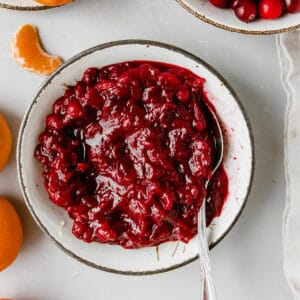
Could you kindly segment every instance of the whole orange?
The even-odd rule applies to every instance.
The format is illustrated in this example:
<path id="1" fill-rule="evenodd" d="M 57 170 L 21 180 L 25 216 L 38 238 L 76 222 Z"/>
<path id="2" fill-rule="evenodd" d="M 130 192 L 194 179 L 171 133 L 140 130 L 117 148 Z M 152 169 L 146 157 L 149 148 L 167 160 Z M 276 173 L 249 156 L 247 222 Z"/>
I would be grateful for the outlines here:
<path id="1" fill-rule="evenodd" d="M 0 115 L 0 161 L 0 171 L 3 169 L 9 157 L 10 152 L 11 150 L 12 138 L 10 130 L 5 120 L 1 114 Z"/>
<path id="2" fill-rule="evenodd" d="M 4 198 L 0 198 L 0 271 L 2 271 L 12 264 L 16 258 L 20 250 L 22 244 L 23 238 L 23 234 L 21 222 L 19 217 L 13 206 Z"/>

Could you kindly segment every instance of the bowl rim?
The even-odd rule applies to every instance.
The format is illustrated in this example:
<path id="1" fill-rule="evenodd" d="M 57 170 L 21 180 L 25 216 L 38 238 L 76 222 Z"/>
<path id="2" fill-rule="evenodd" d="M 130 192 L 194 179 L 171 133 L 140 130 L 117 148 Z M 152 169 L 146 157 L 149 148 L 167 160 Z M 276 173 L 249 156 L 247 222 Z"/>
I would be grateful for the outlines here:
<path id="1" fill-rule="evenodd" d="M 15 10 L 20 11 L 37 11 L 49 9 L 53 8 L 55 7 L 41 6 L 23 6 L 11 5 L 3 3 L 0 3 L 0 8 Z"/>
<path id="2" fill-rule="evenodd" d="M 54 6 L 38 5 L 38 2 L 36 6 L 26 6 L 14 5 L 2 3 L 0 1 L 0 8 L 11 9 L 11 10 L 24 11 L 38 11 L 57 8 L 70 4 L 72 3 L 68 3 L 61 5 Z M 75 2 L 75 0 L 72 1 Z"/>
<path id="3" fill-rule="evenodd" d="M 194 9 L 185 2 L 185 0 L 176 0 L 177 3 L 183 7 L 183 8 L 196 17 L 207 23 L 228 31 L 233 32 L 244 34 L 261 35 L 265 35 L 278 34 L 286 32 L 296 30 L 294 29 L 300 28 L 300 22 L 298 25 L 294 25 L 287 27 L 279 29 L 269 30 L 251 30 L 241 29 L 234 27 L 225 25 L 215 21 L 196 10 Z"/>
<path id="4" fill-rule="evenodd" d="M 186 260 L 181 263 L 167 267 L 149 271 L 123 271 L 101 266 L 80 257 L 65 247 L 51 235 L 39 218 L 31 205 L 29 197 L 26 191 L 26 186 L 23 179 L 24 175 L 22 170 L 21 153 L 23 141 L 23 136 L 32 108 L 38 101 L 39 97 L 51 81 L 67 67 L 78 60 L 97 51 L 117 46 L 128 45 L 139 45 L 148 47 L 152 46 L 161 48 L 179 53 L 191 59 L 207 68 L 211 73 L 224 83 L 224 85 L 231 93 L 241 111 L 247 127 L 250 139 L 251 155 L 251 160 L 250 177 L 243 203 L 238 213 L 230 225 L 220 238 L 210 245 L 210 249 L 214 248 L 218 244 L 219 244 L 234 226 L 241 215 L 246 205 L 252 187 L 255 165 L 255 154 L 253 132 L 251 128 L 249 120 L 244 108 L 236 94 L 228 83 L 214 68 L 197 56 L 187 51 L 172 45 L 156 41 L 136 39 L 128 39 L 109 42 L 97 45 L 82 51 L 69 59 L 45 80 L 34 95 L 24 115 L 19 131 L 16 150 L 16 154 L 17 170 L 19 183 L 23 197 L 28 208 L 35 221 L 43 232 L 45 232 L 53 243 L 67 254 L 78 261 L 94 268 L 113 273 L 124 275 L 148 275 L 162 273 L 173 270 L 186 265 L 194 261 L 198 258 L 198 255 Z"/>

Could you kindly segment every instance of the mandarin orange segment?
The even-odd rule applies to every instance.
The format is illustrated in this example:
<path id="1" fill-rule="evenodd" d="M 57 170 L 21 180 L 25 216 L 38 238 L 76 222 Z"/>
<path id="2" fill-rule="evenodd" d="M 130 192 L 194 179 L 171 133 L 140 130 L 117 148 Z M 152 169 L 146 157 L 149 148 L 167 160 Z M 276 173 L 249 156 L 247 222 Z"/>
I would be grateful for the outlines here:
<path id="1" fill-rule="evenodd" d="M 13 39 L 13 43 L 12 47 L 13 51 L 13 57 L 16 62 L 24 68 L 29 71 L 40 74 L 44 75 L 48 75 L 58 68 L 62 63 L 62 59 L 56 56 L 51 55 L 45 52 L 42 47 L 40 41 L 37 30 L 35 27 L 29 24 L 25 24 L 16 33 Z"/>
<path id="2" fill-rule="evenodd" d="M 22 244 L 23 238 L 23 232 L 21 222 L 19 217 L 13 206 L 4 198 L 0 198 L 0 271 L 2 271 L 12 264 L 16 258 L 20 250 Z"/>
<path id="3" fill-rule="evenodd" d="M 75 0 L 34 0 L 34 1 L 47 6 L 59 6 L 73 2 Z"/>
<path id="4" fill-rule="evenodd" d="M 5 120 L 1 114 L 0 115 L 0 171 L 3 169 L 7 162 L 11 151 L 12 142 L 12 138 L 10 130 Z"/>

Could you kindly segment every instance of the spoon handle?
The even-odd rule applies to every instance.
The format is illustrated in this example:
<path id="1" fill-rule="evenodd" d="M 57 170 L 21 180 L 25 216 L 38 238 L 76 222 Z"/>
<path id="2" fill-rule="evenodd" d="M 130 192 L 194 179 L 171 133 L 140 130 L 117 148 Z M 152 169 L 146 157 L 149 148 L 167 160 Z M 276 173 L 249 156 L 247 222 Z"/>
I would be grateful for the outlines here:
<path id="1" fill-rule="evenodd" d="M 202 273 L 204 273 L 203 280 L 201 295 L 201 300 L 215 300 L 216 298 L 213 282 L 210 272 L 206 271 Z"/>
<path id="2" fill-rule="evenodd" d="M 206 234 L 206 225 L 205 200 L 200 209 L 198 220 L 198 226 L 199 248 L 199 256 L 201 272 L 201 295 L 200 300 L 215 300 L 216 298 L 212 275 L 210 262 L 208 253 L 209 251 L 207 239 Z"/>

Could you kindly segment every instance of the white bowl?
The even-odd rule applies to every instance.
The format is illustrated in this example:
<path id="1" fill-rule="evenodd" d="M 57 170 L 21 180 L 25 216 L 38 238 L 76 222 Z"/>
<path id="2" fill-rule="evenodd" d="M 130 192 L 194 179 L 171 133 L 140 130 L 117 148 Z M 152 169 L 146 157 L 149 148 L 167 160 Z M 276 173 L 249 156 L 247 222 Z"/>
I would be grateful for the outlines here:
<path id="1" fill-rule="evenodd" d="M 238 19 L 235 15 L 231 9 L 220 9 L 210 4 L 209 0 L 176 0 L 180 5 L 195 16 L 201 19 L 206 22 L 216 26 L 220 28 L 235 32 L 243 33 L 248 34 L 256 34 L 260 35 L 265 34 L 270 34 L 281 33 L 286 31 L 293 30 L 300 27 L 300 12 L 292 14 L 286 14 L 282 17 L 275 20 L 270 20 L 258 19 L 252 22 L 248 23 L 243 22 Z"/>
<path id="2" fill-rule="evenodd" d="M 165 271 L 181 266 L 197 258 L 197 246 L 196 237 L 187 244 L 172 242 L 165 243 L 157 247 L 150 247 L 134 250 L 126 250 L 118 246 L 96 243 L 88 244 L 74 237 L 71 232 L 72 221 L 67 215 L 64 210 L 51 203 L 44 187 L 40 164 L 34 157 L 34 150 L 38 142 L 38 136 L 44 129 L 44 122 L 46 115 L 50 113 L 52 103 L 64 92 L 66 84 L 71 85 L 81 78 L 84 71 L 90 66 L 99 67 L 124 61 L 137 60 L 149 60 L 175 64 L 189 69 L 200 76 L 206 78 L 205 89 L 219 116 L 227 132 L 224 165 L 229 178 L 229 196 L 221 216 L 214 219 L 209 229 L 209 242 L 211 247 L 218 243 L 228 232 L 236 221 L 244 206 L 251 186 L 253 170 L 253 148 L 249 125 L 240 104 L 232 90 L 217 72 L 200 59 L 191 54 L 172 46 L 150 41 L 131 40 L 108 43 L 94 47 L 79 54 L 68 61 L 45 82 L 35 96 L 26 113 L 20 129 L 17 151 L 18 174 L 21 188 L 26 202 L 34 218 L 39 225 L 61 249 L 75 258 L 91 266 L 104 270 L 126 274 L 147 274 Z"/>

